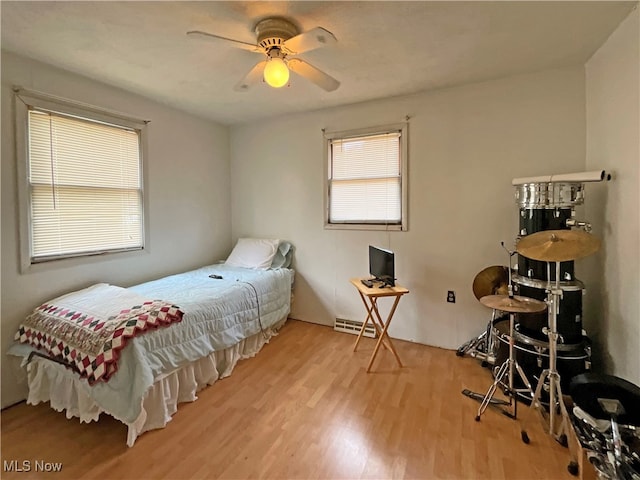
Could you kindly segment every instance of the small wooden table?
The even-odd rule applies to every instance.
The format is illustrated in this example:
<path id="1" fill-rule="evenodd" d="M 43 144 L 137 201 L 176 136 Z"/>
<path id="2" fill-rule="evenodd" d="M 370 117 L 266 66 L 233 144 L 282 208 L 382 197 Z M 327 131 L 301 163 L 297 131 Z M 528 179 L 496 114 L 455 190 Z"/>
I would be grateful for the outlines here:
<path id="1" fill-rule="evenodd" d="M 376 282 L 374 286 L 370 288 L 364 285 L 361 278 L 350 279 L 350 283 L 356 287 L 367 311 L 367 315 L 354 346 L 354 352 L 356 351 L 361 338 L 369 321 L 372 323 L 379 337 L 368 365 L 366 372 L 369 373 L 379 349 L 382 345 L 393 353 L 400 367 L 403 366 L 387 332 L 388 328 L 395 312 L 400 299 L 403 295 L 409 293 L 409 290 L 398 285 L 391 287 L 379 287 L 380 284 Z M 394 302 L 385 323 L 383 322 L 377 306 L 377 300 L 382 297 L 394 297 Z"/>

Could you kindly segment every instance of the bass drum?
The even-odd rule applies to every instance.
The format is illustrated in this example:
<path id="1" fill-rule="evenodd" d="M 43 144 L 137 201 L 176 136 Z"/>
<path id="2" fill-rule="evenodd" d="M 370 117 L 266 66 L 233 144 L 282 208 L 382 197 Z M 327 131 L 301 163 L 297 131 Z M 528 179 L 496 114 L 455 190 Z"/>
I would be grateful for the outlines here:
<path id="1" fill-rule="evenodd" d="M 515 331 L 514 336 L 515 342 L 514 346 L 516 360 L 524 372 L 534 392 L 543 370 L 549 368 L 549 344 Z M 561 386 L 566 393 L 571 380 L 574 376 L 590 371 L 591 366 L 591 340 L 585 336 L 578 344 L 558 344 L 557 349 L 557 358 L 556 367 L 560 375 Z M 503 320 L 494 325 L 494 334 L 497 339 L 495 347 L 496 353 L 494 375 L 498 367 L 508 359 L 509 353 L 509 320 Z M 521 388 L 525 387 L 519 375 L 514 371 L 514 378 L 515 388 Z M 543 401 L 545 401 L 544 390 L 543 391 Z"/>

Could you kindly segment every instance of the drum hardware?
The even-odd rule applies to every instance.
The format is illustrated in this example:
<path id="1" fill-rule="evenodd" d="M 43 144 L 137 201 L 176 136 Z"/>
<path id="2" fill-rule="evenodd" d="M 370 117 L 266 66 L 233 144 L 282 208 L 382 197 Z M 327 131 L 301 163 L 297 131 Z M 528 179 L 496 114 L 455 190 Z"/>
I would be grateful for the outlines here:
<path id="1" fill-rule="evenodd" d="M 515 358 L 534 388 L 542 373 L 549 366 L 549 343 L 520 333 L 516 323 L 515 336 Z M 591 351 L 589 338 L 583 337 L 579 343 L 558 345 L 557 368 L 560 373 L 563 389 L 568 388 L 568 382 L 573 376 L 585 373 L 590 370 Z M 499 366 L 507 359 L 509 340 L 508 335 L 509 323 L 507 319 L 497 322 L 494 329 L 496 338 L 495 365 Z M 525 388 L 525 384 L 516 375 L 515 380 L 515 390 L 524 389 L 519 394 L 518 400 L 530 404 L 534 393 Z M 541 401 L 546 408 L 548 405 L 548 389 L 543 391 Z M 498 372 L 493 372 L 495 377 Z"/>
<path id="2" fill-rule="evenodd" d="M 509 262 L 507 295 L 488 295 L 481 298 L 480 302 L 487 307 L 509 313 L 509 355 L 507 359 L 498 369 L 495 379 L 482 399 L 475 420 L 480 421 L 481 416 L 490 404 L 497 404 L 507 405 L 512 408 L 511 412 L 503 410 L 503 414 L 511 418 L 517 418 L 517 396 L 519 392 L 515 390 L 514 379 L 514 372 L 517 372 L 527 389 L 532 392 L 530 384 L 523 370 L 518 363 L 515 357 L 515 313 L 539 312 L 547 308 L 546 304 L 537 300 L 518 296 L 514 296 L 511 274 L 511 258 L 517 252 L 506 249 L 502 241 L 501 245 L 509 255 Z M 496 402 L 493 398 L 498 385 L 503 384 L 505 375 L 509 379 L 505 389 L 509 397 L 509 402 Z M 480 394 L 466 394 L 472 398 L 479 399 Z"/>
<path id="3" fill-rule="evenodd" d="M 640 425 L 640 387 L 616 376 L 588 373 L 572 378 L 569 388 L 569 392 L 575 405 L 573 409 L 576 421 L 574 421 L 576 433 L 582 445 L 591 449 L 589 459 L 599 473 L 599 478 L 632 479 L 640 479 L 640 453 L 636 426 Z M 568 468 L 572 471 L 575 466 L 570 464 Z"/>
<path id="4" fill-rule="evenodd" d="M 557 319 L 559 311 L 559 301 L 564 292 L 559 288 L 560 268 L 560 262 L 573 260 L 585 257 L 596 252 L 600 246 L 600 241 L 584 231 L 557 230 L 539 232 L 521 239 L 516 246 L 517 251 L 522 255 L 535 260 L 551 262 L 555 262 L 555 288 L 549 290 L 548 299 L 548 324 L 547 334 L 549 338 L 549 368 L 544 370 L 538 382 L 531 405 L 531 409 L 537 409 L 543 414 L 541 399 L 542 388 L 548 381 L 549 395 L 549 433 L 555 437 L 560 443 L 565 444 L 569 418 L 563 398 L 559 372 L 557 370 L 557 347 L 559 336 L 557 328 Z M 556 435 L 556 417 L 558 404 L 562 418 L 560 433 Z M 521 431 L 522 442 L 529 443 L 529 438 L 524 425 Z"/>
<path id="5" fill-rule="evenodd" d="M 507 294 L 508 272 L 507 267 L 501 266 L 491 266 L 484 269 L 477 274 L 473 282 L 472 289 L 475 296 L 478 300 L 487 295 L 500 294 Z M 492 332 L 494 323 L 497 321 L 497 311 L 493 310 L 492 316 L 485 330 L 477 337 L 470 340 L 458 348 L 456 355 L 461 357 L 467 353 L 474 358 L 478 358 L 482 361 L 483 365 L 488 364 L 493 365 L 495 360 L 494 353 L 494 338 Z"/>
<path id="6" fill-rule="evenodd" d="M 617 421 L 625 425 L 632 430 L 639 430 L 633 427 L 640 427 L 640 387 L 628 381 L 616 376 L 593 373 L 586 373 L 572 378 L 569 387 L 569 393 L 573 399 L 574 403 L 593 418 L 608 421 L 610 420 L 610 413 L 605 409 L 601 399 L 606 398 L 619 400 L 624 408 L 624 413 L 618 413 Z"/>
<path id="7" fill-rule="evenodd" d="M 566 221 L 566 226 L 569 227 L 575 227 L 583 229 L 586 233 L 591 233 L 592 229 L 591 223 L 582 221 L 577 221 L 574 219 L 569 219 L 567 220 Z"/>
<path id="8" fill-rule="evenodd" d="M 497 311 L 493 310 L 491 319 L 490 320 L 485 331 L 484 331 L 477 337 L 468 341 L 457 349 L 456 354 L 458 356 L 463 356 L 467 353 L 473 358 L 481 360 L 482 366 L 493 365 L 495 364 L 494 345 L 495 340 L 492 332 L 494 323 L 501 317 L 497 317 Z"/>
<path id="9" fill-rule="evenodd" d="M 559 335 L 557 332 L 557 318 L 559 307 L 559 298 L 561 298 L 563 292 L 559 288 L 549 291 L 548 305 L 549 327 L 546 332 L 549 338 L 549 368 L 544 370 L 539 378 L 535 392 L 531 404 L 532 409 L 536 408 L 543 414 L 543 406 L 541 400 L 542 389 L 548 387 L 549 399 L 549 434 L 553 435 L 561 444 L 566 445 L 566 438 L 568 415 L 566 408 L 562 399 L 562 391 L 560 383 L 560 376 L 557 370 L 556 360 L 557 358 L 557 346 Z M 560 433 L 556 434 L 556 418 L 558 405 L 560 406 L 562 421 L 560 429 Z M 521 432 L 521 437 L 524 443 L 529 443 L 529 438 L 526 430 L 523 425 Z M 560 262 L 556 261 L 556 278 L 559 278 L 560 270 Z"/>
<path id="10" fill-rule="evenodd" d="M 481 303 L 490 308 L 496 308 L 509 313 L 509 355 L 507 359 L 499 368 L 493 383 L 483 398 L 475 418 L 477 422 L 489 405 L 499 384 L 503 384 L 504 377 L 508 374 L 508 380 L 506 391 L 510 398 L 508 404 L 512 408 L 512 412 L 503 411 L 503 413 L 511 418 L 517 418 L 517 394 L 522 393 L 522 389 L 516 389 L 514 382 L 514 371 L 518 373 L 529 394 L 533 392 L 529 381 L 524 371 L 517 361 L 515 354 L 515 313 L 538 312 L 547 308 L 546 304 L 537 300 L 518 296 L 491 295 L 482 298 Z"/>
<path id="11" fill-rule="evenodd" d="M 618 416 L 625 413 L 625 409 L 618 399 L 602 398 L 598 398 L 598 402 L 601 404 L 602 408 L 610 417 L 612 436 L 612 441 L 614 453 L 614 457 L 616 461 L 618 465 L 622 457 L 622 441 L 621 439 L 617 421 Z"/>

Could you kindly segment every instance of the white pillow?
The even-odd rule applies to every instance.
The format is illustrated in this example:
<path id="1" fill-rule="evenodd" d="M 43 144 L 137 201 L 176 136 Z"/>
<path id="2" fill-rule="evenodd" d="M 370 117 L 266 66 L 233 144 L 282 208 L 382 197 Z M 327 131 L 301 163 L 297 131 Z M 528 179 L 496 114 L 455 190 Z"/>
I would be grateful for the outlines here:
<path id="1" fill-rule="evenodd" d="M 233 250 L 225 262 L 227 265 L 255 269 L 269 269 L 278 248 L 279 243 L 279 239 L 267 239 L 239 238 Z"/>

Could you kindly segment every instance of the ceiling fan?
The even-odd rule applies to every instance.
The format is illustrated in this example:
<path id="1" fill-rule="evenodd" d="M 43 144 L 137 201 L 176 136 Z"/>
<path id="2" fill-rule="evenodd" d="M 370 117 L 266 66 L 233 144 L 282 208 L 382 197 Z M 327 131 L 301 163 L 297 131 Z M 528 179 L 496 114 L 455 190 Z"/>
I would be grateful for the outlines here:
<path id="1" fill-rule="evenodd" d="M 261 20 L 257 23 L 254 29 L 257 39 L 256 44 L 235 40 L 210 33 L 196 30 L 187 32 L 190 37 L 225 41 L 236 47 L 262 54 L 267 57 L 255 65 L 243 79 L 235 85 L 234 90 L 239 91 L 246 91 L 263 77 L 266 83 L 275 88 L 279 88 L 288 84 L 289 78 L 289 70 L 293 71 L 328 92 L 336 90 L 341 85 L 339 81 L 296 56 L 305 52 L 336 43 L 336 39 L 332 33 L 321 27 L 317 27 L 305 32 L 301 33 L 293 23 L 281 17 L 272 17 Z"/>

